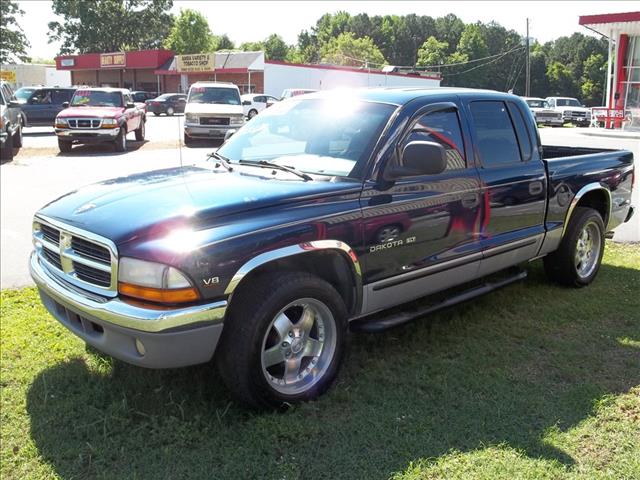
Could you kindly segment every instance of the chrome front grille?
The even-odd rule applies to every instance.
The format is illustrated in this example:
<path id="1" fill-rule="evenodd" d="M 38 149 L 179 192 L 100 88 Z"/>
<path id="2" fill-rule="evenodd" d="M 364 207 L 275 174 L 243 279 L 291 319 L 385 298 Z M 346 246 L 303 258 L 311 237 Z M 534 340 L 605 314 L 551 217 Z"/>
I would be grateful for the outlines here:
<path id="1" fill-rule="evenodd" d="M 103 119 L 97 118 L 71 118 L 67 120 L 68 124 L 71 129 L 96 129 L 100 128 Z"/>
<path id="2" fill-rule="evenodd" d="M 86 290 L 108 296 L 117 296 L 117 251 L 114 244 L 109 240 L 91 233 L 48 219 L 36 217 L 33 226 L 33 240 L 39 260 L 45 264 L 53 274 L 66 281 Z"/>

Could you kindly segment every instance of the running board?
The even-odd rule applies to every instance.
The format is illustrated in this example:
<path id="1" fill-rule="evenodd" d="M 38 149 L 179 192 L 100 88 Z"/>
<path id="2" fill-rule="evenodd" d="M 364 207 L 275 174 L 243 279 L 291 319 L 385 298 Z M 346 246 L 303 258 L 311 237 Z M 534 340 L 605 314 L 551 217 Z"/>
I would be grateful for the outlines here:
<path id="1" fill-rule="evenodd" d="M 436 304 L 423 307 L 418 307 L 401 311 L 395 311 L 385 317 L 383 312 L 373 315 L 372 318 L 362 318 L 350 322 L 350 331 L 357 332 L 376 333 L 400 326 L 431 313 L 478 297 L 518 281 L 525 279 L 528 271 L 524 270 L 513 275 L 494 282 L 489 282 L 462 292 Z"/>

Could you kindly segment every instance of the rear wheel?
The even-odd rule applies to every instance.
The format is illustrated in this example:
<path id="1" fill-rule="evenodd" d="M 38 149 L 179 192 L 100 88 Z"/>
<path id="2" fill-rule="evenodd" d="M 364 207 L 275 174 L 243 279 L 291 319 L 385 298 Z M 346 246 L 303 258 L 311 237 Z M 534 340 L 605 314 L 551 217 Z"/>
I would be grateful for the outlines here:
<path id="1" fill-rule="evenodd" d="M 229 389 L 240 401 L 256 407 L 275 407 L 313 399 L 319 396 L 327 390 L 337 375 L 343 355 L 347 328 L 347 314 L 343 300 L 331 285 L 318 277 L 306 273 L 290 272 L 262 276 L 235 296 L 216 357 L 218 369 Z"/>
<path id="2" fill-rule="evenodd" d="M 574 211 L 564 236 L 558 249 L 544 258 L 544 265 L 547 275 L 553 280 L 563 285 L 581 287 L 588 285 L 594 280 L 600 267 L 604 250 L 604 224 L 601 216 L 596 210 L 585 207 L 577 207 Z"/>
<path id="3" fill-rule="evenodd" d="M 153 112 L 154 116 L 159 116 L 160 114 L 156 112 Z"/>
<path id="4" fill-rule="evenodd" d="M 136 141 L 144 141 L 145 137 L 145 123 L 144 119 L 141 119 L 141 122 L 139 128 L 135 130 L 135 135 Z"/>
<path id="5" fill-rule="evenodd" d="M 114 141 L 114 147 L 115 151 L 120 152 L 125 152 L 127 147 L 126 133 L 126 127 L 123 125 L 120 129 L 120 130 Z"/>
<path id="6" fill-rule="evenodd" d="M 59 150 L 63 153 L 68 153 L 72 151 L 72 142 L 59 139 L 58 138 L 58 142 Z"/>

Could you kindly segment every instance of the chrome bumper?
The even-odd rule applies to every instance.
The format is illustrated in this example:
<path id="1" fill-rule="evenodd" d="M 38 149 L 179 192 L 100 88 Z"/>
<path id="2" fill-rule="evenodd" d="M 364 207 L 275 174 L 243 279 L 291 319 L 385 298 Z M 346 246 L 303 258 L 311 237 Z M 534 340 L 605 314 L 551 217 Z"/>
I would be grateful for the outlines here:
<path id="1" fill-rule="evenodd" d="M 30 273 L 39 290 L 42 301 L 47 309 L 57 320 L 87 343 L 112 356 L 132 364 L 150 368 L 171 368 L 203 363 L 211 359 L 221 334 L 227 301 L 220 301 L 209 304 L 172 309 L 151 309 L 128 304 L 117 298 L 109 299 L 81 291 L 57 278 L 42 265 L 33 252 L 30 259 Z"/>
<path id="2" fill-rule="evenodd" d="M 185 134 L 190 137 L 215 138 L 224 138 L 225 134 L 230 130 L 238 130 L 243 124 L 238 125 L 234 124 L 221 126 L 214 125 L 208 126 L 185 124 L 184 131 Z"/>
<path id="3" fill-rule="evenodd" d="M 62 129 L 56 128 L 55 132 L 57 136 L 65 137 L 92 138 L 114 138 L 120 133 L 120 128 L 106 129 Z"/>

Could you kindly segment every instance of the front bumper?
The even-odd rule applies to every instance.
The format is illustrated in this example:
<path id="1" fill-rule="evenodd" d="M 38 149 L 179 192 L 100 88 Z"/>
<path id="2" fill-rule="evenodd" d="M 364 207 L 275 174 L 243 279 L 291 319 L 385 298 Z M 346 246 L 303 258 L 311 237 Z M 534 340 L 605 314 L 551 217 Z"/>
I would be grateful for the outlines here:
<path id="1" fill-rule="evenodd" d="M 541 117 L 543 118 L 536 118 L 536 123 L 540 125 L 555 126 L 561 126 L 566 122 L 561 118 L 547 118 Z"/>
<path id="2" fill-rule="evenodd" d="M 224 138 L 228 130 L 238 130 L 243 124 L 238 125 L 234 124 L 221 126 L 217 126 L 213 125 L 209 126 L 205 126 L 186 124 L 185 123 L 184 132 L 188 137 L 195 138 Z"/>
<path id="3" fill-rule="evenodd" d="M 30 273 L 39 290 L 42 301 L 47 309 L 57 320 L 87 343 L 105 353 L 128 363 L 149 368 L 172 368 L 208 362 L 212 357 L 221 334 L 227 301 L 220 301 L 209 304 L 177 308 L 147 308 L 126 303 L 117 298 L 109 299 L 85 292 L 64 282 L 51 274 L 39 261 L 33 252 L 30 261 Z"/>
<path id="4" fill-rule="evenodd" d="M 8 135 L 7 133 L 3 131 L 4 132 L 0 132 L 0 144 L 3 145 L 4 145 L 7 139 Z"/>
<path id="5" fill-rule="evenodd" d="M 55 128 L 56 135 L 61 139 L 72 141 L 76 141 L 79 143 L 96 143 L 109 142 L 115 140 L 121 129 L 119 128 L 107 129 L 67 129 Z"/>

